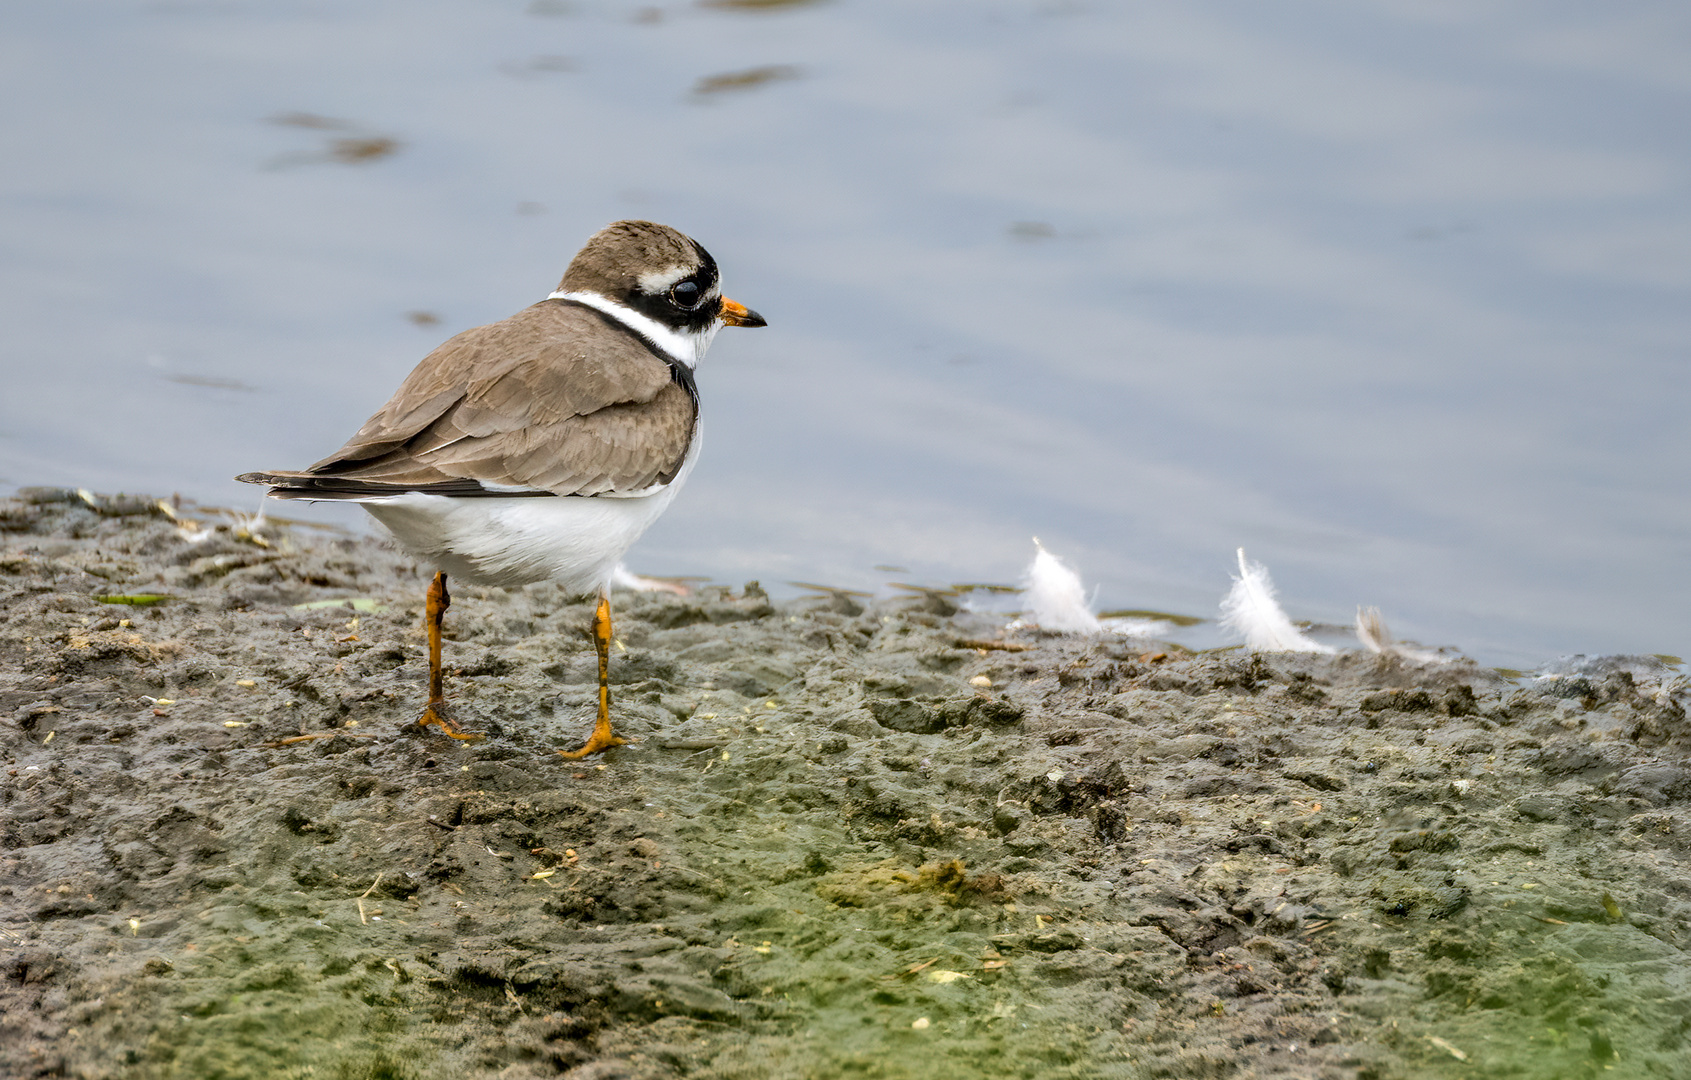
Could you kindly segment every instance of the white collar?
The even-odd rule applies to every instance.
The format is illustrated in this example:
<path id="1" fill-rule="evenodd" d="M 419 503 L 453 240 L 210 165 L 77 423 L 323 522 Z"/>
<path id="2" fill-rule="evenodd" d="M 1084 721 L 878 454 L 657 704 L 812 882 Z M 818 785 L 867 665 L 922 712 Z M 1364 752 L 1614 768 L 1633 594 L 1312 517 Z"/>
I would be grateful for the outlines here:
<path id="1" fill-rule="evenodd" d="M 696 368 L 721 324 L 713 318 L 706 328 L 697 332 L 680 331 L 662 324 L 653 319 L 622 304 L 595 293 L 578 291 L 572 292 L 557 291 L 546 298 L 572 301 L 585 305 L 605 314 L 649 340 L 672 359 L 690 368 Z"/>

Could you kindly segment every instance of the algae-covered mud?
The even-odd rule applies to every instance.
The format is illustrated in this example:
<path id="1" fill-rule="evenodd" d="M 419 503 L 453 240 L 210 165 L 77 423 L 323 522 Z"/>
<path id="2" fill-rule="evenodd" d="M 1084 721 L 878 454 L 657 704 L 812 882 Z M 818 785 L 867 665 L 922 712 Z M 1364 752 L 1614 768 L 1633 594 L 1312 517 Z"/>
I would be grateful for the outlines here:
<path id="1" fill-rule="evenodd" d="M 845 594 L 775 604 L 756 586 L 617 596 L 616 714 L 635 743 L 588 764 L 559 759 L 590 727 L 595 674 L 586 608 L 541 585 L 513 593 L 459 589 L 448 620 L 452 707 L 485 740 L 463 744 L 405 727 L 422 703 L 421 569 L 374 540 L 296 529 L 194 528 L 145 501 L 30 491 L 0 509 L 0 1075 L 94 1078 L 803 1077 L 1683 1077 L 1691 1074 L 1691 742 L 1680 675 L 1648 657 L 1588 661 L 1553 678 L 1515 679 L 1468 665 L 1418 667 L 1377 657 L 1197 656 L 1150 644 L 1017 633 L 939 593 L 868 604 Z"/>

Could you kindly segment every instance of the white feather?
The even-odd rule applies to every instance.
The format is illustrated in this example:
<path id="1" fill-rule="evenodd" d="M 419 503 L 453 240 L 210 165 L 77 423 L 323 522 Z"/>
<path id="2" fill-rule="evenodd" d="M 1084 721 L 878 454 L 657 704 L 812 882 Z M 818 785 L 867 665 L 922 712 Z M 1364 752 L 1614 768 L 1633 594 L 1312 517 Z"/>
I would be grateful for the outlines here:
<path id="1" fill-rule="evenodd" d="M 1078 574 L 1046 549 L 1035 536 L 1036 555 L 1023 576 L 1023 595 L 1026 606 L 1023 617 L 1010 624 L 1011 629 L 1032 625 L 1047 632 L 1071 634 L 1113 634 L 1125 637 L 1148 638 L 1161 636 L 1176 628 L 1172 622 L 1163 619 L 1128 617 L 1099 618 L 1092 613 L 1087 593 Z"/>
<path id="2" fill-rule="evenodd" d="M 1221 626 L 1242 635 L 1248 648 L 1254 651 L 1333 653 L 1335 649 L 1311 639 L 1296 628 L 1276 601 L 1273 584 L 1264 564 L 1247 562 L 1244 549 L 1240 547 L 1238 554 L 1240 573 L 1231 589 L 1221 602 Z"/>
<path id="3" fill-rule="evenodd" d="M 1355 632 L 1361 644 L 1369 651 L 1376 654 L 1383 654 L 1390 651 L 1391 640 L 1380 611 L 1377 607 L 1366 607 L 1359 606 L 1356 614 Z"/>
<path id="4" fill-rule="evenodd" d="M 1096 634 L 1104 629 L 1097 617 L 1090 611 L 1085 590 L 1079 575 L 1044 548 L 1035 537 L 1036 554 L 1026 573 L 1024 580 L 1026 611 L 1024 619 L 1049 632 L 1076 634 Z"/>
<path id="5" fill-rule="evenodd" d="M 625 564 L 619 562 L 611 571 L 610 586 L 632 591 L 649 592 L 660 591 L 682 596 L 689 595 L 689 590 L 685 585 L 678 582 L 638 575 L 629 570 Z"/>
<path id="6" fill-rule="evenodd" d="M 1125 637 L 1144 638 L 1154 638 L 1163 636 L 1176 629 L 1175 624 L 1167 620 L 1137 617 L 1118 616 L 1098 619 L 1099 624 L 1103 631 Z"/>
<path id="7" fill-rule="evenodd" d="M 1356 634 L 1362 645 L 1371 652 L 1383 655 L 1392 655 L 1423 664 L 1441 664 L 1449 661 L 1437 653 L 1394 642 L 1378 608 L 1358 606 L 1355 628 Z"/>

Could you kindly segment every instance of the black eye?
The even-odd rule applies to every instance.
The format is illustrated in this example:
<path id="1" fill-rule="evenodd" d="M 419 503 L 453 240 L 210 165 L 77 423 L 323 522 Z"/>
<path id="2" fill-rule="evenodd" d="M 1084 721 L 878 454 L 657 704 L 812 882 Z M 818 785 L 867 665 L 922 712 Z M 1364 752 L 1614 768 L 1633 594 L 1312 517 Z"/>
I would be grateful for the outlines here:
<path id="1" fill-rule="evenodd" d="M 672 299 L 676 304 L 685 309 L 693 309 L 699 304 L 701 297 L 701 291 L 697 283 L 689 280 L 678 283 L 672 287 L 670 294 Z"/>

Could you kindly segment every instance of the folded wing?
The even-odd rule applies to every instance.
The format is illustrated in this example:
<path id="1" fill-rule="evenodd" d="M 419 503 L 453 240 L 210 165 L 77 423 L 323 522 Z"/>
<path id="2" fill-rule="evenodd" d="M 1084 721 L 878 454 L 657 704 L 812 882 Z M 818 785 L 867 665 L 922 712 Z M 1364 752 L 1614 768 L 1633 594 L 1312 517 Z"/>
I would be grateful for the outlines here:
<path id="1" fill-rule="evenodd" d="M 466 331 L 439 347 L 418 365 L 391 400 L 338 451 L 304 471 L 248 474 L 239 479 L 272 484 L 281 498 L 356 499 L 413 491 L 453 495 L 634 495 L 670 483 L 681 469 L 698 419 L 690 371 L 669 363 L 637 334 L 591 308 L 549 300 L 498 323 Z"/>

